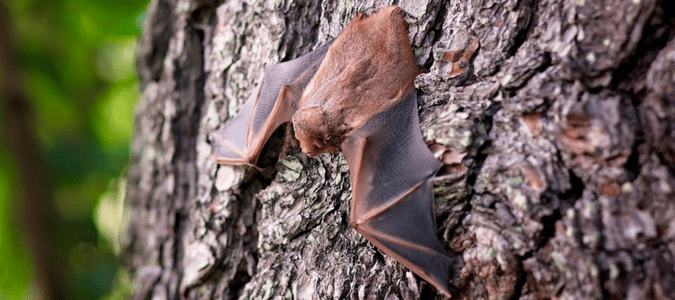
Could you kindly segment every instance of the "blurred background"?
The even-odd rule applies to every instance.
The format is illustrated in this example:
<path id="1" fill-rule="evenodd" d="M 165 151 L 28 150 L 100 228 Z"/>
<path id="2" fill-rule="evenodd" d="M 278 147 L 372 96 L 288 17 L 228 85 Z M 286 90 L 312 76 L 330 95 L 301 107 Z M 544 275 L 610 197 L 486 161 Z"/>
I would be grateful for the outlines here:
<path id="1" fill-rule="evenodd" d="M 124 179 L 133 128 L 133 109 L 139 97 L 134 60 L 135 40 L 141 34 L 148 0 L 0 0 L 0 299 L 125 299 L 132 289 L 127 275 L 118 262 L 120 235 L 124 230 L 123 199 L 125 183 Z"/>

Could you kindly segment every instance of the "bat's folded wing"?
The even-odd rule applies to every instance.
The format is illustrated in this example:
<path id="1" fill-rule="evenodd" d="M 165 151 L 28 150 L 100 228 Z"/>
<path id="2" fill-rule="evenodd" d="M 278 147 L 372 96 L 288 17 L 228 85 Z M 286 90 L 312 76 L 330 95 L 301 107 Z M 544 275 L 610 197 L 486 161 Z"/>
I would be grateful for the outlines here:
<path id="1" fill-rule="evenodd" d="M 448 253 L 437 238 L 432 202 L 431 188 L 429 179 L 433 177 L 442 164 L 433 156 L 422 139 L 416 105 L 416 91 L 390 109 L 369 120 L 365 126 L 352 134 L 343 142 L 342 147 L 349 165 L 353 192 L 350 220 L 353 227 L 371 242 L 388 255 L 392 257 L 432 284 L 444 294 L 449 295 L 449 274 L 452 262 Z"/>
<path id="2" fill-rule="evenodd" d="M 250 97 L 235 117 L 222 126 L 212 134 L 213 149 L 212 158 L 218 163 L 234 165 L 255 165 L 264 145 L 276 128 L 283 123 L 291 120 L 302 92 L 316 72 L 326 54 L 331 43 L 328 43 L 299 58 L 267 67 L 261 86 L 258 91 Z"/>

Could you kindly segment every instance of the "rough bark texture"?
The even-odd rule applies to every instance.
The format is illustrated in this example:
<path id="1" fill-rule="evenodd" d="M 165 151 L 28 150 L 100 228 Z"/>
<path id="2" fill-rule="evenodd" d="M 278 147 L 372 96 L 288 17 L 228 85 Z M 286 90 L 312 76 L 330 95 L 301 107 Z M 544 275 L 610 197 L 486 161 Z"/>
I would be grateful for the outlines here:
<path id="1" fill-rule="evenodd" d="M 406 11 L 411 41 L 418 63 L 431 71 L 418 77 L 422 133 L 447 165 L 434 184 L 439 235 L 464 264 L 453 273 L 458 299 L 675 299 L 675 23 L 675 5 L 669 0 L 431 0 L 396 2 Z M 342 3 L 297 0 L 248 2 L 242 1 L 153 0 L 138 57 L 143 97 L 138 106 L 132 161 L 128 176 L 127 202 L 130 211 L 124 258 L 136 281 L 135 299 L 376 299 L 433 299 L 435 291 L 399 264 L 376 249 L 347 225 L 351 196 L 347 165 L 341 153 L 308 158 L 279 130 L 262 155 L 263 173 L 248 167 L 217 166 L 211 159 L 210 134 L 233 115 L 262 79 L 264 66 L 300 56 L 335 37 L 356 13 L 390 5 L 391 0 Z"/>

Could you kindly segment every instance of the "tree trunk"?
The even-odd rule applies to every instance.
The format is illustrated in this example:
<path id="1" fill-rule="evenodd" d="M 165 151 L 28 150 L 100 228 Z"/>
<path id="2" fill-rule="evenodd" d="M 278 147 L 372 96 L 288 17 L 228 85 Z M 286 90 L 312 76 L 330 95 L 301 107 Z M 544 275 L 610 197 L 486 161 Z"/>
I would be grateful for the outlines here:
<path id="1" fill-rule="evenodd" d="M 464 264 L 451 271 L 458 299 L 675 299 L 675 173 L 675 5 L 669 0 L 469 0 L 397 1 L 406 13 L 412 46 L 419 64 L 430 71 L 417 77 L 421 126 L 424 137 L 446 165 L 435 179 L 434 189 L 439 235 Z M 351 194 L 347 164 L 342 154 L 325 154 L 313 159 L 303 155 L 282 127 L 273 137 L 260 157 L 264 172 L 248 167 L 218 166 L 211 159 L 210 134 L 232 116 L 261 82 L 265 66 L 298 57 L 336 37 L 358 11 L 372 12 L 392 1 L 342 4 L 299 0 L 246 2 L 240 1 L 152 0 L 138 55 L 142 99 L 137 108 L 136 128 L 127 185 L 129 224 L 123 257 L 136 282 L 134 299 L 428 299 L 435 295 L 434 289 L 370 244 L 348 225 Z"/>

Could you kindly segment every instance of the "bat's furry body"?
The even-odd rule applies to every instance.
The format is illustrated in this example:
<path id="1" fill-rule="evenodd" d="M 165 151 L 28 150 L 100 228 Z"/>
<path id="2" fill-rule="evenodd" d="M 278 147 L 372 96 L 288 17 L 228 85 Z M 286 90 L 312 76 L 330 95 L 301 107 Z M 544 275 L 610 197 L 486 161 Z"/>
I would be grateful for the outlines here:
<path id="1" fill-rule="evenodd" d="M 413 81 L 420 72 L 409 46 L 407 26 L 398 7 L 386 7 L 370 17 L 360 13 L 348 25 L 329 48 L 323 61 L 316 73 L 305 89 L 298 105 L 299 109 L 293 118 L 293 125 L 304 152 L 311 156 L 327 152 L 340 151 L 339 146 L 348 133 L 361 127 L 377 113 L 388 110 L 391 106 L 408 96 L 414 89 Z"/>
<path id="2" fill-rule="evenodd" d="M 214 161 L 234 165 L 255 165 L 264 144 L 275 129 L 284 122 L 292 121 L 302 151 L 311 156 L 323 153 L 342 151 L 346 156 L 350 170 L 353 194 L 350 220 L 353 227 L 376 246 L 434 285 L 440 291 L 449 296 L 449 276 L 451 260 L 436 235 L 429 179 L 434 176 L 441 164 L 431 153 L 422 140 L 416 107 L 416 93 L 413 81 L 420 72 L 409 45 L 406 25 L 400 8 L 393 6 L 381 9 L 369 17 L 359 13 L 334 41 L 296 59 L 268 67 L 260 89 L 242 108 L 237 116 L 214 133 Z"/>

